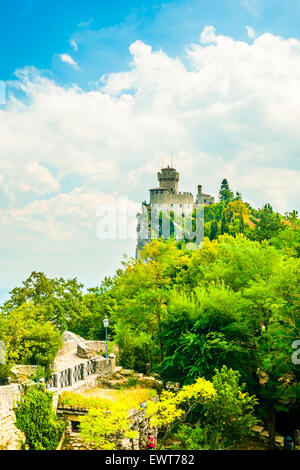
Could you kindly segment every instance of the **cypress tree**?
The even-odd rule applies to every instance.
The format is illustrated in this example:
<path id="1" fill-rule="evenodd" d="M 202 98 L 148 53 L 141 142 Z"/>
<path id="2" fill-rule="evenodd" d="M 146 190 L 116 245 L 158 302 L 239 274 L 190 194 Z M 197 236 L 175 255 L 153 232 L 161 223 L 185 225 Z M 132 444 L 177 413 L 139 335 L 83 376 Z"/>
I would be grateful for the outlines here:
<path id="1" fill-rule="evenodd" d="M 224 201 L 226 204 L 234 199 L 234 195 L 232 191 L 230 190 L 229 185 L 227 179 L 223 179 L 221 185 L 219 193 L 219 197 L 220 201 Z"/>

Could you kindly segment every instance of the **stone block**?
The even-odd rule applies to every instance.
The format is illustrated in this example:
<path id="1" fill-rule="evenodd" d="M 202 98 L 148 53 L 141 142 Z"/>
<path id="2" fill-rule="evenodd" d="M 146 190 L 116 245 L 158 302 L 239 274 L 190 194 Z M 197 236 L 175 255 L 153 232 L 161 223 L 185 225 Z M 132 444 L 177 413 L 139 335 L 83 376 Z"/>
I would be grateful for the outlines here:
<path id="1" fill-rule="evenodd" d="M 29 377 L 33 377 L 36 376 L 37 367 L 34 365 L 16 365 L 11 368 L 10 373 L 10 379 L 11 383 L 22 383 L 27 381 Z"/>

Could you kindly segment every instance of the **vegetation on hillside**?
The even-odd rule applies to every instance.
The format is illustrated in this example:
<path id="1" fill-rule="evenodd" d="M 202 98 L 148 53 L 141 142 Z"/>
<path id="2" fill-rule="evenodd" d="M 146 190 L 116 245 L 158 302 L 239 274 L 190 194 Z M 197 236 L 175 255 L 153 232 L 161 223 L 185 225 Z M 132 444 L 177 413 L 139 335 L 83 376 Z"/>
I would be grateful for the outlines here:
<path id="1" fill-rule="evenodd" d="M 257 421 L 254 415 L 254 408 L 258 400 L 244 391 L 245 384 L 239 385 L 239 373 L 224 366 L 220 371 L 216 370 L 211 382 L 199 377 L 193 384 L 183 386 L 179 391 L 175 392 L 166 391 L 162 393 L 159 403 L 147 403 L 146 416 L 150 417 L 150 423 L 163 429 L 158 447 L 162 448 L 172 431 L 176 430 L 174 439 L 179 440 L 181 449 L 229 449 L 237 442 L 244 438 L 251 436 L 253 426 Z"/>
<path id="2" fill-rule="evenodd" d="M 110 321 L 109 335 L 111 340 L 118 344 L 120 351 L 120 364 L 144 373 L 149 362 L 152 370 L 159 373 L 164 381 L 172 381 L 183 386 L 193 384 L 199 377 L 212 381 L 216 370 L 221 371 L 224 366 L 237 372 L 248 393 L 258 398 L 254 413 L 264 421 L 270 432 L 270 445 L 274 446 L 276 414 L 284 412 L 291 415 L 299 413 L 299 365 L 292 361 L 292 343 L 300 338 L 299 292 L 300 278 L 300 224 L 296 210 L 282 215 L 274 212 L 269 203 L 258 210 L 242 200 L 241 194 L 232 192 L 224 179 L 220 191 L 220 201 L 204 209 L 204 246 L 199 250 L 190 251 L 174 240 L 155 240 L 144 248 L 138 261 L 127 257 L 113 278 L 106 278 L 102 283 L 83 294 L 83 286 L 77 280 L 49 279 L 42 273 L 33 272 L 23 285 L 12 290 L 0 313 L 0 337 L 6 344 L 7 362 L 50 365 L 59 347 L 62 330 L 68 329 L 88 339 L 104 339 L 103 317 L 108 316 Z"/>

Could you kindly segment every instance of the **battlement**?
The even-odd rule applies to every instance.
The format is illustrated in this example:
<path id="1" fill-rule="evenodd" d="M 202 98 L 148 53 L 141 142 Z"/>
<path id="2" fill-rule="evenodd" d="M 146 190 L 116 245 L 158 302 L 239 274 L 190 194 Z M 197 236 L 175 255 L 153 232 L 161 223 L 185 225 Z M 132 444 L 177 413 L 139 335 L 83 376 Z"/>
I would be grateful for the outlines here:
<path id="1" fill-rule="evenodd" d="M 170 204 L 168 205 L 175 204 L 194 204 L 194 198 L 191 192 L 174 192 L 170 190 L 162 189 L 150 189 L 150 204 Z"/>

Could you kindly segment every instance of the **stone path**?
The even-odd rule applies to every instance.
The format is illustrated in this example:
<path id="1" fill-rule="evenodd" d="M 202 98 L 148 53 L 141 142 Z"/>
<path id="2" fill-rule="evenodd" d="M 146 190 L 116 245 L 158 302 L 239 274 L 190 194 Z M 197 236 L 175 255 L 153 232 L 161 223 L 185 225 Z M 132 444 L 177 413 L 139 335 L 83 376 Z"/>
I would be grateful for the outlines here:
<path id="1" fill-rule="evenodd" d="M 71 351 L 65 353 L 60 356 L 57 356 L 55 360 L 55 366 L 54 371 L 57 372 L 62 371 L 69 368 L 72 368 L 78 364 L 84 363 L 88 361 L 88 359 L 83 359 L 77 356 L 77 351 Z"/>

